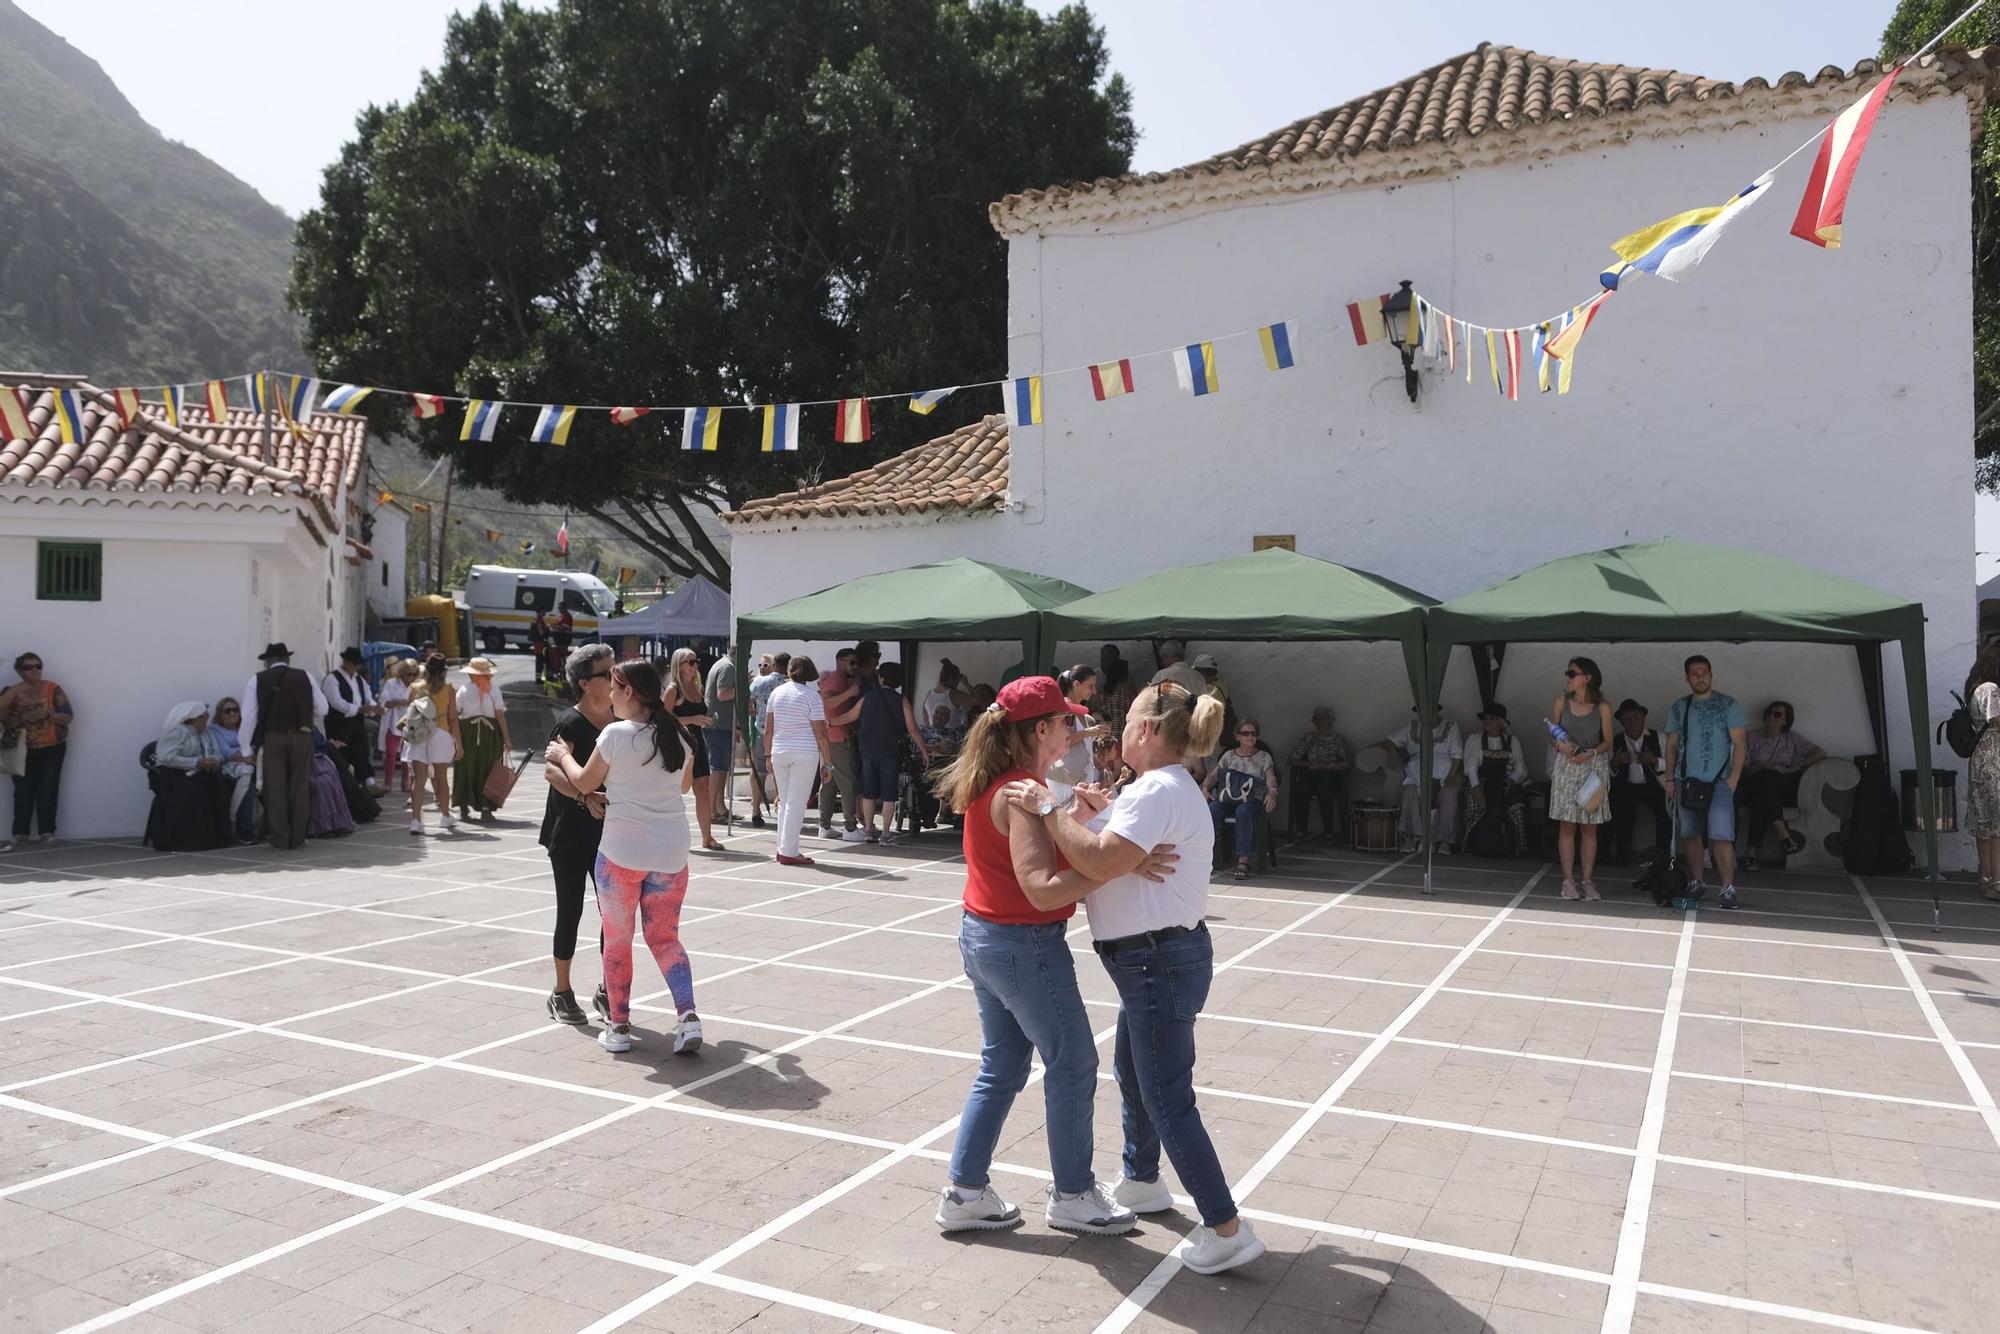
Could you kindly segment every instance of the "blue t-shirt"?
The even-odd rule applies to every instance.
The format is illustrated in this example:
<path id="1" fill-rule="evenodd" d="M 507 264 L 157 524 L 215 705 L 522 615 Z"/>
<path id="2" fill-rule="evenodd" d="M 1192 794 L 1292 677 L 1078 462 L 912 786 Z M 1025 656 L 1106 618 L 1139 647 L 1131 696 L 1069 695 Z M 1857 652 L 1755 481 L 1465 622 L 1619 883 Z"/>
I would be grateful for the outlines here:
<path id="1" fill-rule="evenodd" d="M 899 691 L 881 686 L 864 689 L 857 726 L 859 750 L 873 754 L 894 753 L 904 732 L 903 701 Z"/>
<path id="2" fill-rule="evenodd" d="M 1669 713 L 1667 733 L 1677 739 L 1686 732 L 1685 755 L 1679 766 L 1686 777 L 1713 782 L 1727 775 L 1732 757 L 1731 730 L 1746 727 L 1744 713 L 1735 697 L 1712 691 L 1706 700 L 1685 696 L 1675 702 Z M 1691 700 L 1693 705 L 1692 718 L 1683 722 Z"/>

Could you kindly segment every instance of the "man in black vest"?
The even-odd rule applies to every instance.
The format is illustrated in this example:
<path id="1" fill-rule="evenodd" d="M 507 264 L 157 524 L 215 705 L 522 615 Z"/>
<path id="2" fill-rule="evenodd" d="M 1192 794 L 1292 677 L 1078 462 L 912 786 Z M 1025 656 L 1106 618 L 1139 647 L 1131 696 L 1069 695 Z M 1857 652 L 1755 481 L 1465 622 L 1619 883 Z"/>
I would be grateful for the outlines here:
<path id="1" fill-rule="evenodd" d="M 1638 814 L 1643 810 L 1652 810 L 1656 848 L 1664 850 L 1671 836 L 1662 784 L 1664 747 L 1658 731 L 1645 726 L 1648 711 L 1635 699 L 1622 700 L 1615 714 L 1619 727 L 1612 744 L 1610 800 L 1613 826 L 1613 864 L 1624 865 L 1630 861 Z"/>
<path id="2" fill-rule="evenodd" d="M 305 843 L 310 817 L 310 769 L 314 752 L 312 735 L 316 720 L 327 712 L 327 703 L 310 674 L 289 665 L 290 650 L 283 642 L 273 642 L 260 657 L 266 668 L 251 677 L 243 692 L 243 734 L 249 746 L 261 756 L 265 810 L 271 845 L 278 850 L 293 850 Z"/>
<path id="3" fill-rule="evenodd" d="M 340 666 L 325 677 L 321 690 L 328 706 L 324 731 L 329 740 L 341 743 L 341 751 L 356 779 L 376 792 L 381 791 L 374 783 L 371 757 L 374 723 L 381 713 L 367 679 L 361 670 L 363 658 L 359 648 L 351 647 L 342 650 Z"/>

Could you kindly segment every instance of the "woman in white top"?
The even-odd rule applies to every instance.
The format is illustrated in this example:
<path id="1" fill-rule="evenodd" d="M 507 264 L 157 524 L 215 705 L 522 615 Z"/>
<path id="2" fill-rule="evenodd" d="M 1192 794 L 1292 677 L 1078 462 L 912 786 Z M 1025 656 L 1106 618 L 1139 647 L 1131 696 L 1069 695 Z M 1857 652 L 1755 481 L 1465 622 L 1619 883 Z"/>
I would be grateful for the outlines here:
<path id="1" fill-rule="evenodd" d="M 1097 719 L 1094 708 L 1091 715 L 1074 721 L 1070 746 L 1063 757 L 1050 772 L 1050 787 L 1059 801 L 1067 801 L 1074 786 L 1090 780 L 1092 769 L 1092 747 L 1099 738 L 1108 735 L 1108 728 Z M 1099 676 L 1097 669 L 1086 664 L 1079 664 L 1061 671 L 1055 678 L 1067 704 L 1091 707 L 1098 690 Z"/>
<path id="2" fill-rule="evenodd" d="M 1114 800 L 1098 787 L 1080 786 L 1069 809 L 1057 806 L 1040 784 L 1023 781 L 1007 787 L 1009 801 L 1040 813 L 1059 851 L 1080 877 L 1105 883 L 1084 899 L 1095 948 L 1121 996 L 1115 1051 L 1125 1135 L 1124 1177 L 1114 1195 L 1119 1204 L 1141 1214 L 1172 1209 L 1174 1197 L 1157 1175 L 1162 1145 L 1202 1218 L 1177 1253 L 1185 1267 L 1208 1275 L 1247 1263 L 1263 1253 L 1264 1245 L 1238 1210 L 1196 1104 L 1193 1085 L 1195 1016 L 1206 1000 L 1213 971 L 1212 942 L 1204 921 L 1214 832 L 1206 802 L 1184 762 L 1214 749 L 1223 724 L 1224 706 L 1213 696 L 1196 697 L 1169 680 L 1140 689 L 1127 714 L 1121 751 L 1137 776 Z M 1155 883 L 1136 873 L 1150 848 L 1170 843 L 1180 856 L 1163 881 Z"/>
<path id="3" fill-rule="evenodd" d="M 703 1034 L 694 1004 L 690 962 L 678 935 L 678 922 L 688 883 L 689 833 L 684 798 L 692 786 L 691 739 L 665 706 L 658 672 L 646 661 L 633 658 L 611 669 L 611 701 L 616 720 L 602 730 L 587 765 L 577 765 L 568 742 L 559 736 L 549 742 L 545 755 L 581 797 L 605 787 L 608 797 L 594 873 L 603 932 L 602 964 L 608 1000 L 607 1026 L 599 1033 L 599 1044 L 613 1053 L 629 1051 L 633 927 L 636 913 L 646 943 L 668 984 L 677 1013 L 672 1051 L 691 1055 L 701 1047 Z"/>
<path id="4" fill-rule="evenodd" d="M 830 771 L 830 753 L 823 701 L 816 683 L 820 675 L 812 659 L 796 654 L 787 666 L 787 681 L 771 690 L 766 708 L 764 735 L 768 771 L 775 779 L 778 801 L 777 863 L 792 866 L 813 866 L 814 860 L 799 854 L 799 841 L 814 776 L 824 779 Z"/>
<path id="5" fill-rule="evenodd" d="M 378 700 L 383 710 L 380 722 L 380 746 L 384 754 L 385 776 L 394 780 L 402 763 L 401 748 L 402 736 L 397 726 L 411 697 L 411 687 L 421 672 L 415 659 L 402 659 L 388 666 Z M 400 789 L 406 793 L 409 789 L 409 776 L 407 768 L 401 768 Z"/>
<path id="6" fill-rule="evenodd" d="M 505 763 L 512 748 L 504 700 L 494 681 L 495 665 L 485 657 L 474 657 L 466 663 L 467 683 L 457 689 L 457 702 L 463 746 L 462 758 L 453 771 L 454 801 L 460 809 L 460 819 L 471 819 L 475 809 L 481 821 L 491 821 L 496 808 L 483 791 L 492 768 Z"/>

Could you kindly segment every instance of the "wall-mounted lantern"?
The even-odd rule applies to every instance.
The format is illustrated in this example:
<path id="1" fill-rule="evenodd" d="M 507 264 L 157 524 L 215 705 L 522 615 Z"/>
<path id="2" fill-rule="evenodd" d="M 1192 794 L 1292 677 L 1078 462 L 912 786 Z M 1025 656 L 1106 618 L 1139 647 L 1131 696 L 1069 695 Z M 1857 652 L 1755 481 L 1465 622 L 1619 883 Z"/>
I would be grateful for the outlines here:
<path id="1" fill-rule="evenodd" d="M 1411 280 L 1401 280 L 1398 290 L 1382 306 L 1389 339 L 1401 354 L 1404 372 L 1405 388 L 1410 401 L 1415 404 L 1419 397 L 1420 378 L 1412 363 L 1418 347 L 1411 335 L 1411 316 L 1415 301 Z"/>

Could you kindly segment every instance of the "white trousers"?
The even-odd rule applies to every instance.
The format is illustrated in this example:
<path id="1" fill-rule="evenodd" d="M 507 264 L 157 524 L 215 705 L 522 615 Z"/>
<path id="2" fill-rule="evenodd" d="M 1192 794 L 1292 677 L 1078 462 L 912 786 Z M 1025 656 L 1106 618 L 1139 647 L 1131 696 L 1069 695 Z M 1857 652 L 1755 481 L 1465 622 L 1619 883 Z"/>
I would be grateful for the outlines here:
<path id="1" fill-rule="evenodd" d="M 780 855 L 795 857 L 799 855 L 800 835 L 807 816 L 806 806 L 813 779 L 820 766 L 818 750 L 805 751 L 781 751 L 772 755 L 772 772 L 776 782 L 778 811 L 777 816 L 777 850 Z"/>

